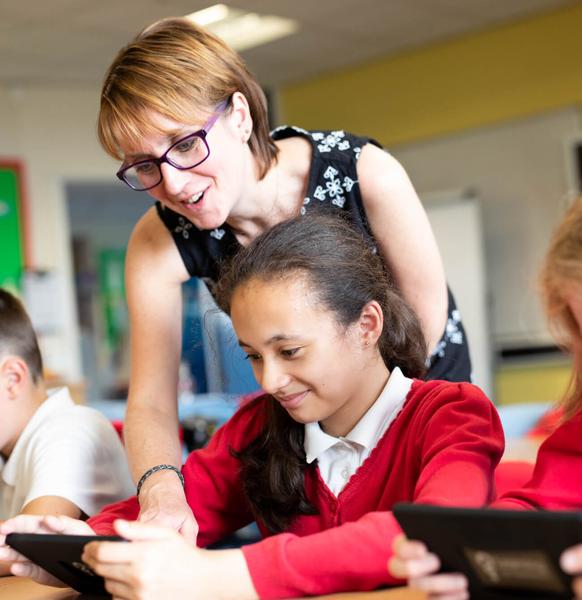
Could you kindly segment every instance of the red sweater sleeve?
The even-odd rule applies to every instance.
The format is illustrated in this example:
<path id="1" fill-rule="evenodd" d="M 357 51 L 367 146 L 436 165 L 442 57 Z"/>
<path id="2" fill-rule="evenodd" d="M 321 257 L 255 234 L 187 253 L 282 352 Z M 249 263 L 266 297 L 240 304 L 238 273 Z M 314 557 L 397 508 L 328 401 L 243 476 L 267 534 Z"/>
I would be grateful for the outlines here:
<path id="1" fill-rule="evenodd" d="M 240 462 L 232 453 L 244 448 L 258 435 L 263 425 L 263 407 L 264 399 L 259 398 L 244 405 L 224 426 L 217 430 L 206 448 L 191 453 L 182 468 L 185 481 L 185 492 L 187 501 L 199 525 L 198 546 L 205 547 L 255 520 L 244 496 L 240 476 Z M 139 504 L 135 496 L 124 501 L 107 506 L 97 515 L 89 519 L 88 523 L 97 533 L 105 535 L 113 533 L 113 521 L 118 518 L 136 520 L 139 514 Z"/>
<path id="2" fill-rule="evenodd" d="M 582 505 L 582 415 L 580 413 L 563 424 L 552 434 L 548 437 L 540 447 L 532 477 L 522 488 L 506 493 L 491 506 L 497 508 L 514 509 L 579 510 Z"/>
<path id="3" fill-rule="evenodd" d="M 280 598 L 327 594 L 349 590 L 366 590 L 397 583 L 388 573 L 387 567 L 393 541 L 400 529 L 391 512 L 370 512 L 358 520 L 318 533 L 301 537 L 285 533 L 242 548 L 256 590 L 261 598 Z M 407 434 L 418 440 L 417 449 L 420 456 L 421 467 L 414 495 L 410 500 L 427 503 L 455 505 L 482 506 L 492 497 L 493 472 L 503 452 L 504 444 L 502 428 L 494 406 L 479 389 L 469 384 L 445 384 L 430 400 L 420 406 L 418 416 Z M 395 464 L 394 469 L 403 466 Z"/>
<path id="4" fill-rule="evenodd" d="M 420 408 L 422 428 L 417 434 L 422 443 L 420 451 L 421 469 L 416 485 L 414 501 L 418 503 L 473 507 L 483 506 L 493 500 L 495 493 L 493 482 L 494 471 L 504 451 L 504 434 L 498 414 L 493 404 L 478 387 L 467 383 L 444 386 L 432 401 L 424 403 Z"/>

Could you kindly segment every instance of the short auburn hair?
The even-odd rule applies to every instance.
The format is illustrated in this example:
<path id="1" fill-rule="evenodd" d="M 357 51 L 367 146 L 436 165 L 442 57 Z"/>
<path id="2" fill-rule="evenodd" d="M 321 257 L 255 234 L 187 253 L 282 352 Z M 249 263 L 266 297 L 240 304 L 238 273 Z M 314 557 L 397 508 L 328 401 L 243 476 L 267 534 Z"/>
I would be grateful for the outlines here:
<path id="1" fill-rule="evenodd" d="M 230 99 L 235 92 L 243 93 L 248 102 L 253 123 L 249 145 L 259 167 L 259 174 L 262 179 L 276 158 L 278 149 L 270 137 L 266 97 L 258 82 L 248 69 L 240 55 L 219 38 L 186 18 L 168 18 L 157 22 L 143 30 L 131 43 L 120 50 L 108 70 L 102 88 L 100 110 L 98 120 L 98 135 L 101 144 L 108 154 L 117 159 L 124 159 L 120 148 L 123 140 L 135 140 L 152 133 L 163 133 L 151 123 L 148 113 L 152 111 L 178 122 L 191 123 L 205 115 L 209 116 L 219 104 Z"/>

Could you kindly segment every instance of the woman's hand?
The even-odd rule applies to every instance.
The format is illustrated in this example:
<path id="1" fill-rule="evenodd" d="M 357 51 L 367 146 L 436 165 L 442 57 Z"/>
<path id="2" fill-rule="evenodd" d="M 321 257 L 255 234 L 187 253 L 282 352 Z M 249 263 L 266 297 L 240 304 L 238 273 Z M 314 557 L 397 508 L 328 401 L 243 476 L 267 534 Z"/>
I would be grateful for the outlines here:
<path id="1" fill-rule="evenodd" d="M 563 570 L 567 573 L 575 576 L 573 583 L 573 589 L 576 599 L 582 599 L 582 544 L 570 548 L 563 552 L 560 559 L 560 563 Z"/>
<path id="2" fill-rule="evenodd" d="M 10 563 L 10 574 L 18 576 L 28 577 L 41 584 L 59 587 L 68 587 L 64 583 L 54 577 L 5 544 L 6 536 L 11 533 L 67 534 L 72 535 L 94 535 L 94 532 L 88 524 L 79 520 L 64 516 L 19 515 L 0 524 L 0 562 Z"/>
<path id="3" fill-rule="evenodd" d="M 464 575 L 455 573 L 436 574 L 440 567 L 440 562 L 437 556 L 429 552 L 422 542 L 408 539 L 403 535 L 396 538 L 393 547 L 394 554 L 388 564 L 388 570 L 395 577 L 407 580 L 410 587 L 420 589 L 426 592 L 430 600 L 465 600 L 469 598 L 468 581 Z"/>
<path id="4" fill-rule="evenodd" d="M 185 497 L 184 492 L 178 479 L 174 473 L 170 471 L 156 473 L 151 477 L 152 481 L 146 481 L 140 492 L 139 500 L 141 509 L 138 519 L 143 524 L 165 527 L 175 530 L 179 533 L 188 541 L 195 544 L 198 532 L 198 525 Z"/>
<path id="5" fill-rule="evenodd" d="M 92 569 L 106 579 L 106 589 L 118 600 L 146 600 L 164 598 L 189 598 L 193 600 L 216 597 L 246 600 L 254 600 L 257 596 L 251 581 L 243 554 L 240 550 L 209 551 L 200 549 L 173 530 L 135 522 L 116 521 L 115 528 L 118 534 L 131 542 L 92 542 L 85 547 L 83 559 Z"/>

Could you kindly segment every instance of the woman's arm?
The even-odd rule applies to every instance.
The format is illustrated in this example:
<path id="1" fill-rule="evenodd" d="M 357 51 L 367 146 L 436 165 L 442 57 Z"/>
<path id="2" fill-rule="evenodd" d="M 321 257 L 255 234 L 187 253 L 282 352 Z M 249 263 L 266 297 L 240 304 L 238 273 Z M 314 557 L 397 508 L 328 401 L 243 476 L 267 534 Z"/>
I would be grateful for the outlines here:
<path id="1" fill-rule="evenodd" d="M 189 276 L 171 236 L 152 207 L 138 223 L 129 242 L 126 263 L 126 284 L 131 330 L 131 365 L 130 386 L 124 433 L 131 471 L 135 482 L 151 467 L 160 464 L 181 465 L 181 451 L 178 433 L 177 388 L 181 346 L 182 314 L 181 285 Z M 188 537 L 196 536 L 195 521 L 185 499 L 180 481 L 174 472 L 164 470 L 151 475 L 140 490 L 141 520 L 166 525 L 179 531 Z"/>
<path id="2" fill-rule="evenodd" d="M 358 178 L 363 202 L 371 229 L 379 249 L 405 298 L 419 317 L 430 353 L 442 337 L 447 317 L 447 294 L 445 273 L 438 247 L 425 211 L 404 169 L 394 157 L 372 144 L 367 144 L 363 149 L 357 165 Z"/>

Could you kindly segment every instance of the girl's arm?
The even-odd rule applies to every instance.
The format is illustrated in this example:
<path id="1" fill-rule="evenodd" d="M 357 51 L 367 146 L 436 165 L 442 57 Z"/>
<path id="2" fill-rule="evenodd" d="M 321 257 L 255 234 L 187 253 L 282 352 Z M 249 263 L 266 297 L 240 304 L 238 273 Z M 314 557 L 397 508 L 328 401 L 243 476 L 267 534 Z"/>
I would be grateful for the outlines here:
<path id="1" fill-rule="evenodd" d="M 372 144 L 363 147 L 357 164 L 358 180 L 367 217 L 379 250 L 386 262 L 401 292 L 419 318 L 426 338 L 428 350 L 432 351 L 442 336 L 446 323 L 448 303 L 445 274 L 440 253 L 425 211 L 404 169 L 394 157 Z"/>
<path id="2" fill-rule="evenodd" d="M 224 600 L 256 600 L 258 596 L 255 590 L 242 552 L 238 550 L 207 551 L 199 549 L 170 529 L 118 520 L 115 524 L 115 532 L 133 543 L 94 542 L 85 547 L 83 559 L 91 568 L 106 579 L 106 589 L 116 598 L 123 600 L 133 600 L 137 598 L 188 598 L 192 600 L 205 600 L 209 598 L 220 598 Z"/>
<path id="3" fill-rule="evenodd" d="M 181 348 L 182 310 L 181 285 L 189 276 L 171 236 L 152 207 L 136 225 L 129 243 L 126 262 L 126 285 L 131 331 L 131 367 L 130 386 L 124 432 L 131 472 L 135 483 L 152 466 L 163 464 L 181 465 L 181 451 L 178 433 L 177 386 Z M 174 472 L 163 470 L 150 475 L 140 491 L 140 520 L 170 526 L 192 539 L 196 534 L 196 522 L 187 504 L 180 481 Z"/>

